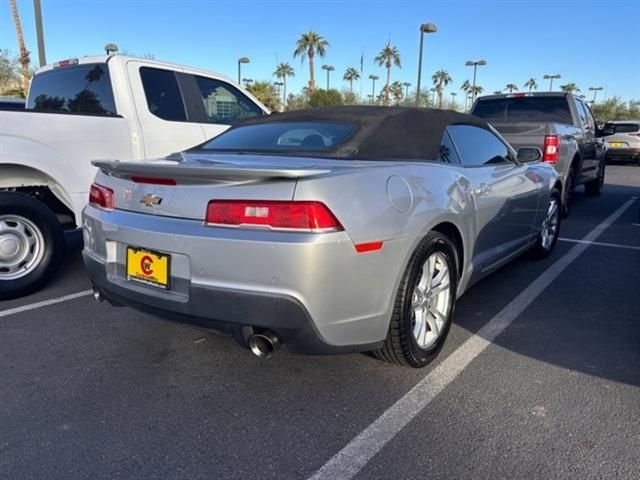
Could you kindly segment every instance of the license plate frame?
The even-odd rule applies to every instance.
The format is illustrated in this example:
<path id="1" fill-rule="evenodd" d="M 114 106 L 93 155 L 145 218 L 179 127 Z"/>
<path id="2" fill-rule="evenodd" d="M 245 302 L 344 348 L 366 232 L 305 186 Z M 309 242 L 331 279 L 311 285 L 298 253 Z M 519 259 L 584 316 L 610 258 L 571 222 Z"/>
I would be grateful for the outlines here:
<path id="1" fill-rule="evenodd" d="M 133 282 L 149 286 L 163 290 L 170 290 L 171 286 L 171 255 L 142 247 L 130 246 L 126 246 L 126 255 L 125 270 L 127 280 Z"/>

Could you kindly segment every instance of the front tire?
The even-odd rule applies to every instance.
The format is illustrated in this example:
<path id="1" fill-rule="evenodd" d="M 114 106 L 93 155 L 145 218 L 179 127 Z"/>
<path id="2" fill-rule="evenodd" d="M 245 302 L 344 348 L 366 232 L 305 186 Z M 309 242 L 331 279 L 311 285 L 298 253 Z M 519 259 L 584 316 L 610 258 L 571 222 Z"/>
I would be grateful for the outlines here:
<path id="1" fill-rule="evenodd" d="M 388 362 L 418 368 L 424 367 L 436 357 L 443 345 L 450 329 L 456 296 L 458 279 L 455 246 L 447 237 L 438 232 L 430 232 L 421 242 L 413 254 L 401 281 L 397 293 L 387 337 L 381 349 L 372 352 L 375 357 Z"/>
<path id="2" fill-rule="evenodd" d="M 19 193 L 0 193 L 0 301 L 23 296 L 38 290 L 52 277 L 60 265 L 64 254 L 65 242 L 63 229 L 55 215 L 47 206 L 27 195 Z"/>

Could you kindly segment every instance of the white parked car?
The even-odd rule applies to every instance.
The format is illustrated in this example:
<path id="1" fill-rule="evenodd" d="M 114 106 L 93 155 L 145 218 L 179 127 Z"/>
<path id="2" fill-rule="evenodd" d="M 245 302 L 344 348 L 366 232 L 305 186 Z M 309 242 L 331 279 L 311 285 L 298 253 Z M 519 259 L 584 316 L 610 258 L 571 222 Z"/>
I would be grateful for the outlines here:
<path id="1" fill-rule="evenodd" d="M 64 231 L 81 227 L 81 211 L 87 202 L 89 188 L 96 172 L 90 161 L 98 159 L 117 159 L 135 161 L 161 157 L 192 147 L 222 132 L 237 120 L 268 114 L 268 110 L 249 93 L 226 77 L 215 73 L 157 61 L 124 56 L 96 56 L 62 61 L 39 69 L 34 76 L 27 100 L 27 110 L 0 112 L 0 300 L 26 294 L 40 287 L 55 271 L 61 260 L 64 244 Z"/>
<path id="2" fill-rule="evenodd" d="M 604 140 L 607 149 L 606 160 L 611 163 L 618 161 L 640 163 L 640 121 L 628 120 L 630 121 L 617 121 L 607 122 L 603 128 L 605 136 Z"/>

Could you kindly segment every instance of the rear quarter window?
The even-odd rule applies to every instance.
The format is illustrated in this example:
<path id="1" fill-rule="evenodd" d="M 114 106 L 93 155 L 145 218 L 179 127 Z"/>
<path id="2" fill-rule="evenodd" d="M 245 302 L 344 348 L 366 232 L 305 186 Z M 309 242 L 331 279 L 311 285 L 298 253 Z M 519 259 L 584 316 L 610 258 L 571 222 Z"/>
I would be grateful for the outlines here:
<path id="1" fill-rule="evenodd" d="M 39 74 L 34 77 L 29 94 L 27 109 L 56 112 L 113 116 L 117 115 L 108 69 L 105 63 L 85 64 L 68 67 L 57 68 Z"/>
<path id="2" fill-rule="evenodd" d="M 471 113 L 489 122 L 554 122 L 572 124 L 572 118 L 567 98 L 563 96 L 541 97 L 534 97 L 522 97 L 502 98 L 479 100 Z"/>

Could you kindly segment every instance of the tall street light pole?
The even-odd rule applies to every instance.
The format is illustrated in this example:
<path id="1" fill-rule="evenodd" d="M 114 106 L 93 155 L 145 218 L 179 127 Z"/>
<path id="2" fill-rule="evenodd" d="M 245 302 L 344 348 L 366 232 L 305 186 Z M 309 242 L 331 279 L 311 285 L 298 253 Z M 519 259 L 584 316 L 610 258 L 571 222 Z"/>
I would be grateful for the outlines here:
<path id="1" fill-rule="evenodd" d="M 424 33 L 433 33 L 437 32 L 437 28 L 436 24 L 432 23 L 425 23 L 420 26 L 420 34 L 419 55 L 418 74 L 417 78 L 416 101 L 416 106 L 419 106 L 421 80 L 422 68 L 423 51 Z"/>
<path id="2" fill-rule="evenodd" d="M 371 93 L 372 102 L 372 104 L 375 98 L 375 82 L 380 78 L 376 75 L 371 74 L 368 78 L 372 80 L 372 95 Z"/>
<path id="3" fill-rule="evenodd" d="M 238 84 L 242 83 L 241 82 L 241 64 L 245 64 L 250 63 L 250 59 L 247 57 L 242 57 L 238 59 L 238 74 L 237 76 L 238 80 Z"/>
<path id="4" fill-rule="evenodd" d="M 39 64 L 40 68 L 46 64 L 46 58 L 44 40 L 43 25 L 41 4 L 41 0 L 34 0 L 34 12 L 36 27 L 37 44 L 38 50 Z"/>
<path id="5" fill-rule="evenodd" d="M 594 92 L 593 100 L 593 104 L 595 104 L 596 100 L 596 96 L 598 91 L 603 90 L 603 87 L 601 86 L 597 87 L 589 87 L 589 90 Z"/>
<path id="6" fill-rule="evenodd" d="M 465 66 L 473 66 L 474 68 L 473 78 L 472 91 L 472 95 L 473 101 L 475 101 L 476 95 L 476 81 L 477 67 L 480 66 L 484 66 L 488 64 L 485 60 L 481 60 L 475 61 L 470 60 L 465 62 Z"/>
<path id="7" fill-rule="evenodd" d="M 550 80 L 550 84 L 549 91 L 551 92 L 553 89 L 553 80 L 556 79 L 560 79 L 562 75 L 558 74 L 545 74 L 543 77 L 543 79 L 548 80 Z"/>
<path id="8" fill-rule="evenodd" d="M 331 65 L 325 65 L 327 64 L 321 66 L 321 68 L 327 72 L 327 78 L 326 87 L 327 91 L 329 90 L 330 82 L 330 72 L 335 70 L 335 68 Z"/>

